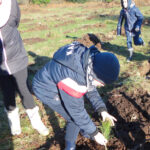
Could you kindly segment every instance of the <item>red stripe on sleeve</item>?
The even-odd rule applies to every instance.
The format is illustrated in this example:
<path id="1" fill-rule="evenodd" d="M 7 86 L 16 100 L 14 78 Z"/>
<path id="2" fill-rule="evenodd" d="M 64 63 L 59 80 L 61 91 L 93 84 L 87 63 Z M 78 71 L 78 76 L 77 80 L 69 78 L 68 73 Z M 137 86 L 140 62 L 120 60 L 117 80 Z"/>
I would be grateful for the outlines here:
<path id="1" fill-rule="evenodd" d="M 63 83 L 61 80 L 57 85 L 59 89 L 63 90 L 65 92 L 69 95 L 76 98 L 80 98 L 86 93 L 82 93 L 78 91 L 77 91 Z"/>

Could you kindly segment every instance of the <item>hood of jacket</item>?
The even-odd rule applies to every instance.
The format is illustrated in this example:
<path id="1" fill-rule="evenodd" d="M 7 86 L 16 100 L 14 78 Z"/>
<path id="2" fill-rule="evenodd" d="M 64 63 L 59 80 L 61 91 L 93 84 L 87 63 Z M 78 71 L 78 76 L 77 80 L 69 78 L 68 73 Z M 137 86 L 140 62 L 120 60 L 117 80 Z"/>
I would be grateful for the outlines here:
<path id="1" fill-rule="evenodd" d="M 76 41 L 72 43 L 64 46 L 62 47 L 54 54 L 53 59 L 57 62 L 67 67 L 84 76 L 85 76 L 85 73 L 87 68 L 89 56 L 91 53 L 95 53 L 99 52 L 96 48 L 92 46 L 93 47 L 88 48 L 82 44 L 78 42 L 76 42 Z"/>
<path id="2" fill-rule="evenodd" d="M 128 4 L 127 9 L 129 9 L 135 6 L 135 5 L 134 1 L 130 0 L 128 0 Z M 122 8 L 124 8 L 123 4 L 123 0 L 121 0 L 121 4 Z"/>
<path id="3" fill-rule="evenodd" d="M 0 28 L 4 26 L 7 22 L 10 16 L 11 10 L 11 0 L 3 0 L 0 6 Z"/>

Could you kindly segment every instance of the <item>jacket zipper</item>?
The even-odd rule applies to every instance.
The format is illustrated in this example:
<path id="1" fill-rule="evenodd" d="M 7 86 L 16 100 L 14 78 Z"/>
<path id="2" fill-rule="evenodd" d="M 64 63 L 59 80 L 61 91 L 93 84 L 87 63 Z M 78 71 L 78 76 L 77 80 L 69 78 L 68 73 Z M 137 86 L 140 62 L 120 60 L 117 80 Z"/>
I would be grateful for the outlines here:
<path id="1" fill-rule="evenodd" d="M 7 63 L 7 58 L 6 51 L 5 47 L 3 43 L 3 39 L 2 34 L 0 29 L 0 38 L 2 42 L 3 53 L 4 57 L 4 63 L 9 74 L 11 74 L 10 68 L 9 67 Z"/>

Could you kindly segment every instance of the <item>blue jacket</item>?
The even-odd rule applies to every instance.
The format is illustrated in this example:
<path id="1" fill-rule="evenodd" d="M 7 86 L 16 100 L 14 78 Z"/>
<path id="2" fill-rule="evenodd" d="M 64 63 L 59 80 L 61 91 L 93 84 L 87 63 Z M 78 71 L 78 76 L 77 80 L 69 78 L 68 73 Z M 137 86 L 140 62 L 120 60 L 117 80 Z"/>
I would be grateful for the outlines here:
<path id="1" fill-rule="evenodd" d="M 48 103 L 52 103 L 55 105 L 60 105 L 62 100 L 67 110 L 74 121 L 85 133 L 89 134 L 89 135 L 94 133 L 96 129 L 96 127 L 89 116 L 84 106 L 84 97 L 85 95 L 90 102 L 95 110 L 96 111 L 100 113 L 101 111 L 106 110 L 106 107 L 98 92 L 96 88 L 91 86 L 89 79 L 87 79 L 87 70 L 89 59 L 91 55 L 100 52 L 95 48 L 89 49 L 81 44 L 77 42 L 73 42 L 73 43 L 60 48 L 54 55 L 52 60 L 45 65 L 42 69 L 38 71 L 33 80 L 33 90 L 38 99 L 39 99 L 44 103 L 48 105 L 51 105 Z"/>
<path id="2" fill-rule="evenodd" d="M 117 27 L 117 35 L 121 35 L 121 29 L 123 21 L 124 20 L 125 20 L 125 24 L 124 25 L 125 31 L 134 32 L 136 32 L 133 30 L 137 27 L 141 28 L 142 23 L 143 19 L 143 16 L 138 8 L 136 7 L 134 2 L 131 1 L 133 0 L 128 0 L 128 5 L 127 9 L 122 8 L 122 11 L 121 9 L 120 14 Z"/>

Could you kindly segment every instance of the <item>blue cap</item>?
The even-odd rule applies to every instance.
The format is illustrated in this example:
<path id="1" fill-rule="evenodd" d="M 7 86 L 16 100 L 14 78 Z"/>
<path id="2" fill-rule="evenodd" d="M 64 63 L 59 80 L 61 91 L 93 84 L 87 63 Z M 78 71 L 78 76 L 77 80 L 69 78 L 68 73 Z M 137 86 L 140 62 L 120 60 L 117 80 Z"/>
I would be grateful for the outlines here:
<path id="1" fill-rule="evenodd" d="M 117 58 L 113 53 L 107 52 L 99 52 L 101 53 L 97 53 L 94 57 L 93 63 L 93 67 L 94 75 L 95 79 L 100 80 L 102 80 L 105 84 L 109 84 L 117 80 L 119 75 L 120 70 L 120 66 L 119 62 Z"/>

